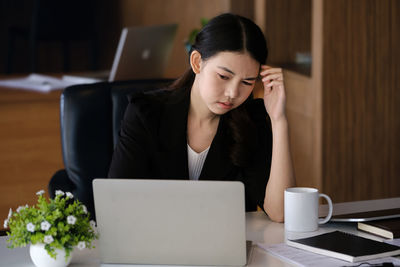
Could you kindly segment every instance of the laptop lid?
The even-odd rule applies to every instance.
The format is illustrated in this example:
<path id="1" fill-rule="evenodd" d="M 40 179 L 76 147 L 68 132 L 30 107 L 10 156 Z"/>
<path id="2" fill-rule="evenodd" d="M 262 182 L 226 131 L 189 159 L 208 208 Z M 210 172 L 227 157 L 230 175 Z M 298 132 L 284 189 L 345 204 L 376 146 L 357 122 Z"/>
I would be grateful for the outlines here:
<path id="1" fill-rule="evenodd" d="M 355 201 L 336 203 L 333 204 L 333 213 L 332 217 L 330 221 L 337 222 L 361 222 L 378 220 L 387 219 L 400 218 L 400 197 L 395 198 L 390 198 L 378 199 Z M 328 213 L 328 209 L 327 205 L 320 205 L 319 212 L 319 216 L 324 216 Z"/>
<path id="2" fill-rule="evenodd" d="M 246 262 L 245 213 L 244 185 L 239 182 L 212 181 L 168 180 L 103 179 L 95 179 L 93 182 L 94 198 L 97 224 L 100 235 L 99 246 L 102 263 L 196 265 L 219 265 L 244 266 Z"/>
<path id="3" fill-rule="evenodd" d="M 132 27 L 127 27 L 123 28 L 109 77 L 109 81 L 137 79 L 145 79 L 162 78 L 166 67 L 173 44 L 177 28 L 177 24 L 169 24 L 165 25 L 148 26 Z"/>

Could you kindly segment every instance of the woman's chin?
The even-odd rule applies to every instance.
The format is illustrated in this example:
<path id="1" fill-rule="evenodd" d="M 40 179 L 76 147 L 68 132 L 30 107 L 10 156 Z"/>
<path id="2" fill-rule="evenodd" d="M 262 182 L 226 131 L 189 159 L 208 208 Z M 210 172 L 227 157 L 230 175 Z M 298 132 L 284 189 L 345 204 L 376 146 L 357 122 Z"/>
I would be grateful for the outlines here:
<path id="1" fill-rule="evenodd" d="M 232 108 L 228 109 L 217 108 L 213 108 L 209 110 L 211 111 L 211 112 L 217 115 L 223 115 L 232 110 Z"/>

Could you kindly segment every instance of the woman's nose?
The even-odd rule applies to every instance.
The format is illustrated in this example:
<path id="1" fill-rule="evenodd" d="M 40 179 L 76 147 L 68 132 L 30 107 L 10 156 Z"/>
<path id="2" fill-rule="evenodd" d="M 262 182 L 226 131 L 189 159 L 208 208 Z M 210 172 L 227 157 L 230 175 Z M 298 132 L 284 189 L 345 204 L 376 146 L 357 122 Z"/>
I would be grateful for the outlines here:
<path id="1" fill-rule="evenodd" d="M 231 84 L 233 85 L 228 86 L 226 90 L 225 91 L 225 96 L 226 96 L 232 99 L 235 98 L 237 98 L 239 93 L 238 87 L 239 86 Z"/>

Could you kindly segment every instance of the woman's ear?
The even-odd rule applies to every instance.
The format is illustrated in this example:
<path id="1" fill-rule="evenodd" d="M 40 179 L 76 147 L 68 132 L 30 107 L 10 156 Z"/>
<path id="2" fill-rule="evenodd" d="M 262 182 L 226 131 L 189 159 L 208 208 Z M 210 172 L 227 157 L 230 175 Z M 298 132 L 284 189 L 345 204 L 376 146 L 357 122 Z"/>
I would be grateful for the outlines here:
<path id="1" fill-rule="evenodd" d="M 190 64 L 193 72 L 196 74 L 200 73 L 201 65 L 201 60 L 202 62 L 201 55 L 197 50 L 193 50 L 190 56 Z"/>

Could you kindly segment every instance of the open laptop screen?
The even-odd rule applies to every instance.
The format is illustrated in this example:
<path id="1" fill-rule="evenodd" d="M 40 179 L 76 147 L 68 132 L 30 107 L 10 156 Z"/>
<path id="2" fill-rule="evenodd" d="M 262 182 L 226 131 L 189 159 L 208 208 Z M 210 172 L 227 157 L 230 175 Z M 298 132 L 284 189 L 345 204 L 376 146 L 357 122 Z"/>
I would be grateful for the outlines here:
<path id="1" fill-rule="evenodd" d="M 139 79 L 145 79 L 160 78 L 164 77 L 164 73 L 174 41 L 177 28 L 177 24 L 169 24 L 165 25 L 132 27 L 123 28 L 115 56 L 109 78 L 109 81 Z"/>
<path id="2" fill-rule="evenodd" d="M 244 184 L 238 182 L 215 181 L 165 180 L 106 179 L 105 179 L 94 179 L 93 186 L 96 216 L 100 237 L 99 243 L 102 263 L 149 264 L 194 265 L 231 265 L 242 266 L 246 264 L 245 212 Z"/>

